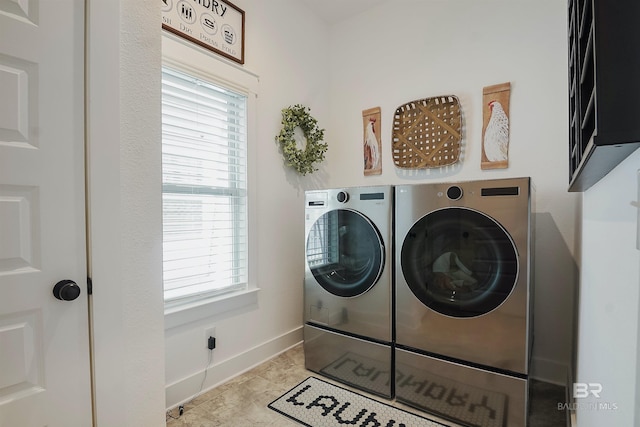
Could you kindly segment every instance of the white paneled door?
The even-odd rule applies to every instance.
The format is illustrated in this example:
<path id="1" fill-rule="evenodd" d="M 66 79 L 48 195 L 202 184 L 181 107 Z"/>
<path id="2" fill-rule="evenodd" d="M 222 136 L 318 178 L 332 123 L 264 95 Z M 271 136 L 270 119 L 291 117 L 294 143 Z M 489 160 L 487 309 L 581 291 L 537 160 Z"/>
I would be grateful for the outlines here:
<path id="1" fill-rule="evenodd" d="M 0 427 L 73 427 L 92 426 L 87 284 L 84 175 L 84 0 L 0 0 Z M 56 284 L 65 281 L 64 285 L 56 299 L 53 291 Z"/>

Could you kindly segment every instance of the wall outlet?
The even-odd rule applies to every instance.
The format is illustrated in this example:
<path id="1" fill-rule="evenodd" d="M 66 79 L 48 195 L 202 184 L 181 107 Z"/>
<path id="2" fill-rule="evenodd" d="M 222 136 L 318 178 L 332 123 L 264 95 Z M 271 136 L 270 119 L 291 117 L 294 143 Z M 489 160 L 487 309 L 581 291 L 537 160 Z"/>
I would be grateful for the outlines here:
<path id="1" fill-rule="evenodd" d="M 210 327 L 205 329 L 204 338 L 203 343 L 204 341 L 204 345 L 208 350 L 209 337 L 216 337 L 215 330 L 217 328 L 213 327 Z"/>

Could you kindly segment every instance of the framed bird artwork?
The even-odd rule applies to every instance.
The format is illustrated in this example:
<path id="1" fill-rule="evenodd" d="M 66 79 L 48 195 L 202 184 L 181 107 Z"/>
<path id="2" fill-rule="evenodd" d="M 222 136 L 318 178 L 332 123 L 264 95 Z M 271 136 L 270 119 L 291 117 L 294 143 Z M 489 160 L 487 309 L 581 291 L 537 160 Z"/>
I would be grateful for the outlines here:
<path id="1" fill-rule="evenodd" d="M 483 115 L 482 150 L 481 169 L 495 169 L 508 168 L 509 154 L 509 114 L 510 82 L 508 82 L 483 88 Z"/>
<path id="2" fill-rule="evenodd" d="M 363 148 L 364 170 L 364 176 L 382 174 L 382 155 L 380 134 L 381 124 L 381 111 L 380 107 L 376 107 L 362 111 L 363 123 Z"/>

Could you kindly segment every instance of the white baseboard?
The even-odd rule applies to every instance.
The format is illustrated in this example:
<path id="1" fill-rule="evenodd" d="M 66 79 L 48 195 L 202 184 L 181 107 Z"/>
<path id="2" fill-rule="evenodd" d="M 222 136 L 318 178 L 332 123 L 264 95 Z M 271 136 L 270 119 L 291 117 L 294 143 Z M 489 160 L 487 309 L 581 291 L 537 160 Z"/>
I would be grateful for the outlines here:
<path id="1" fill-rule="evenodd" d="M 547 359 L 533 357 L 531 363 L 531 368 L 530 377 L 539 380 L 565 387 L 567 382 L 568 365 Z"/>
<path id="2" fill-rule="evenodd" d="M 233 357 L 210 366 L 207 370 L 206 378 L 201 394 L 259 365 L 298 344 L 303 341 L 303 328 L 301 326 L 288 332 L 247 350 Z M 193 390 L 199 390 L 204 376 L 204 369 L 192 375 L 165 387 L 166 403 L 167 410 L 173 408 L 194 398 Z"/>

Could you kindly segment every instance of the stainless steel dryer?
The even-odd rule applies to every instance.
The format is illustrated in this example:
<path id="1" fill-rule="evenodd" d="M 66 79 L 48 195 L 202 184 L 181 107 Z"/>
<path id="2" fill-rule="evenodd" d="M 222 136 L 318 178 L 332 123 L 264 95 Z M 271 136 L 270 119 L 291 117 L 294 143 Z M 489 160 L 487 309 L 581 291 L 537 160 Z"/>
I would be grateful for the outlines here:
<path id="1" fill-rule="evenodd" d="M 382 396 L 391 397 L 392 379 L 392 240 L 393 189 L 390 185 L 373 187 L 360 187 L 305 192 L 305 248 L 306 254 L 304 286 L 304 344 L 306 368 L 345 383 Z"/>
<path id="2" fill-rule="evenodd" d="M 395 214 L 396 226 L 396 366 L 395 393 L 398 400 L 470 426 L 525 426 L 528 409 L 528 379 L 532 332 L 532 299 L 531 277 L 532 267 L 531 186 L 529 177 L 444 184 L 397 185 Z"/>

